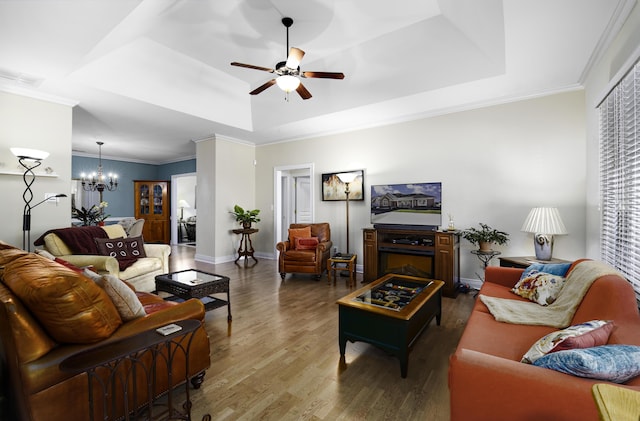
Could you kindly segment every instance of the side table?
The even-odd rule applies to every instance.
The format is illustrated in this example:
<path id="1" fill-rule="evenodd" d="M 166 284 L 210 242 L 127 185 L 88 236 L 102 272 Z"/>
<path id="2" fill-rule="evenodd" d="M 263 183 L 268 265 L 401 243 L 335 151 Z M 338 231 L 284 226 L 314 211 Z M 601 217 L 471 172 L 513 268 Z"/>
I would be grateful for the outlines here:
<path id="1" fill-rule="evenodd" d="M 355 271 L 357 259 L 357 254 L 345 254 L 339 255 L 337 254 L 327 260 L 327 266 L 328 283 L 331 284 L 333 273 L 333 285 L 336 285 L 336 271 L 341 270 L 345 270 L 349 273 L 348 288 L 355 287 L 356 282 L 355 279 Z"/>
<path id="2" fill-rule="evenodd" d="M 500 257 L 499 259 L 501 267 L 526 268 L 532 264 L 537 263 L 547 264 L 549 263 L 553 264 L 564 263 L 571 263 L 570 261 L 561 259 L 552 258 L 551 260 L 547 261 L 536 260 L 535 256 L 523 256 L 521 257 Z"/>
<path id="3" fill-rule="evenodd" d="M 233 233 L 242 235 L 239 246 L 238 251 L 238 256 L 234 263 L 236 263 L 241 257 L 245 257 L 244 262 L 246 266 L 249 256 L 257 263 L 258 262 L 254 255 L 254 251 L 251 240 L 250 235 L 256 233 L 260 230 L 253 228 L 248 229 L 236 229 L 232 230 Z"/>
<path id="4" fill-rule="evenodd" d="M 203 303 L 207 311 L 226 305 L 228 310 L 228 322 L 232 322 L 232 317 L 230 308 L 229 277 L 206 272 L 196 269 L 189 269 L 170 273 L 158 275 L 155 278 L 156 292 L 163 291 L 184 300 L 195 298 L 200 299 Z M 211 296 L 214 294 L 226 294 L 226 300 Z"/>
<path id="5" fill-rule="evenodd" d="M 476 250 L 472 250 L 471 253 L 477 256 L 480 261 L 484 264 L 484 268 L 486 269 L 490 260 L 494 257 L 501 254 L 501 252 L 492 250 L 486 251 Z"/>
<path id="6" fill-rule="evenodd" d="M 165 336 L 153 329 L 95 348 L 70 356 L 60 364 L 60 370 L 73 373 L 87 373 L 90 417 L 91 421 L 102 412 L 98 419 L 135 419 L 142 418 L 152 420 L 176 419 L 191 420 L 191 406 L 188 376 L 188 365 L 190 348 L 194 332 L 202 325 L 196 320 L 185 320 L 174 323 L 180 326 L 181 330 Z M 112 395 L 122 393 L 125 404 L 125 414 L 119 414 L 110 399 Z M 184 384 L 185 402 L 181 405 L 176 405 L 172 385 Z M 174 366 L 178 355 L 184 356 L 184 378 L 174 378 Z M 166 381 L 169 386 L 162 403 L 158 402 L 156 382 Z M 166 365 L 167 379 L 159 378 L 157 367 L 160 363 Z M 134 407 L 129 408 L 129 398 L 133 398 Z M 211 419 L 206 414 L 202 420 Z"/>

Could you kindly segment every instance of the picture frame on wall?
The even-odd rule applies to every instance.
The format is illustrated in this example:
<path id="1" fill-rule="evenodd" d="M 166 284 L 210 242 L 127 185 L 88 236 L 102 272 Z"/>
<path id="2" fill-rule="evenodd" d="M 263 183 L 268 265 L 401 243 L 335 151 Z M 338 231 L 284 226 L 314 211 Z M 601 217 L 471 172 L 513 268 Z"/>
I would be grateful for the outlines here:
<path id="1" fill-rule="evenodd" d="M 353 182 L 349 183 L 349 201 L 364 201 L 364 170 L 341 171 L 330 173 L 324 173 L 321 180 L 322 186 L 322 201 L 346 201 L 346 185 L 342 182 L 338 176 L 338 174 L 347 173 L 356 173 L 357 175 Z"/>

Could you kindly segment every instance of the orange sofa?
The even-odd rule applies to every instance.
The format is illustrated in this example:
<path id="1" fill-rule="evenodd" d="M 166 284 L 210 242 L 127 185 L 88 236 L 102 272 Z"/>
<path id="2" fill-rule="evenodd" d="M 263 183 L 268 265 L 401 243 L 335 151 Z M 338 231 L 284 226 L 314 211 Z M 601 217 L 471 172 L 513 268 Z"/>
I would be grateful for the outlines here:
<path id="1" fill-rule="evenodd" d="M 596 383 L 607 383 L 602 381 L 578 377 L 520 362 L 521 358 L 538 339 L 558 329 L 552 327 L 504 323 L 496 321 L 483 301 L 477 299 L 455 353 L 450 357 L 449 378 L 451 421 L 485 420 L 489 421 L 512 420 L 596 421 L 600 418 L 590 389 Z M 571 320 L 572 325 L 596 319 L 612 320 L 615 325 L 607 344 L 640 345 L 640 317 L 634 291 L 629 282 L 619 276 L 607 275 L 596 279 L 587 292 Z M 485 281 L 479 293 L 487 296 L 528 301 L 509 291 L 520 278 L 524 269 L 497 267 L 487 267 Z M 640 391 L 640 377 L 636 377 L 621 385 Z M 575 261 L 569 270 L 571 271 L 579 261 Z"/>

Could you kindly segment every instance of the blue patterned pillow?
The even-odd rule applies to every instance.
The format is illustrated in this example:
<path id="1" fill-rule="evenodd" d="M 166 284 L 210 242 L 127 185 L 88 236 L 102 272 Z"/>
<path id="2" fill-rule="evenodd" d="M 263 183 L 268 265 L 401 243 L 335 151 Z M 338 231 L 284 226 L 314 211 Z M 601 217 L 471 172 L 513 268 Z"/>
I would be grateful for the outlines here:
<path id="1" fill-rule="evenodd" d="M 560 351 L 549 354 L 536 360 L 533 365 L 550 369 L 580 377 L 602 380 L 618 383 L 623 383 L 640 374 L 640 346 L 622 345 L 604 345 L 590 348 Z"/>
<path id="2" fill-rule="evenodd" d="M 531 276 L 533 274 L 541 272 L 563 277 L 565 277 L 572 263 L 550 264 L 546 264 L 534 263 L 527 267 L 521 276 L 521 279 Z"/>

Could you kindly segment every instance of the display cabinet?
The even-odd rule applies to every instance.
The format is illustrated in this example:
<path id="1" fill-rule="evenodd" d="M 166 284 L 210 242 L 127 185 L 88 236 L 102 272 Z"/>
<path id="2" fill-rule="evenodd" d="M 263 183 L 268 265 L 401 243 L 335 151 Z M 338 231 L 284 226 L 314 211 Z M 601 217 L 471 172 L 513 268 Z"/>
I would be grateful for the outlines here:
<path id="1" fill-rule="evenodd" d="M 168 244 L 170 241 L 170 222 L 169 181 L 149 180 L 134 180 L 134 189 L 135 217 L 138 219 L 144 219 L 143 236 L 145 242 L 152 243 L 163 243 Z"/>

